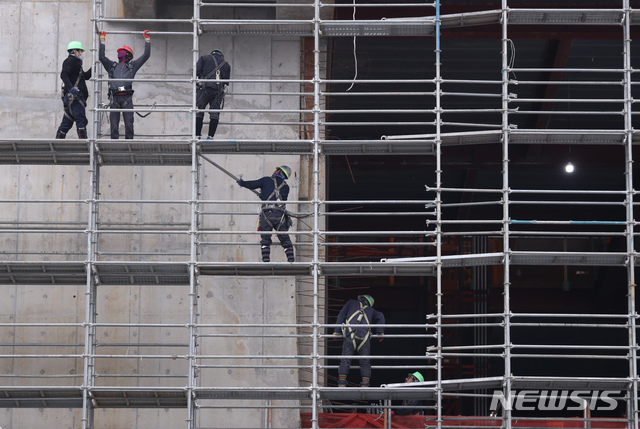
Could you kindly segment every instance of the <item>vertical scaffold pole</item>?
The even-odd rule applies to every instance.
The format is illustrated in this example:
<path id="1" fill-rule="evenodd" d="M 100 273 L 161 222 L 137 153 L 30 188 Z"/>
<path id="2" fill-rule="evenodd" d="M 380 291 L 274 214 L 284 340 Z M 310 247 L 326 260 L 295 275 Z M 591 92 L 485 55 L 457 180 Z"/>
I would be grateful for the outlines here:
<path id="1" fill-rule="evenodd" d="M 508 24 L 508 7 L 507 0 L 502 0 L 502 12 L 501 16 L 502 28 L 502 121 L 503 156 L 502 163 L 503 186 L 502 184 L 503 214 L 502 225 L 503 229 L 504 275 L 503 281 L 504 347 L 504 376 L 503 383 L 504 395 L 508 402 L 511 397 L 512 383 L 511 372 L 510 309 L 510 281 L 509 208 L 509 117 L 509 90 L 508 86 L 510 73 L 508 57 L 509 53 Z M 504 407 L 503 424 L 504 429 L 511 429 L 512 425 L 510 407 Z"/>
<path id="2" fill-rule="evenodd" d="M 312 429 L 319 428 L 318 412 L 319 402 L 318 376 L 319 366 L 319 338 L 320 334 L 319 325 L 319 222 L 319 158 L 320 154 L 319 149 L 320 98 L 320 0 L 314 0 L 314 60 L 313 83 L 313 164 L 313 229 L 312 233 L 313 239 L 313 328 L 312 373 L 312 414 L 311 425 Z"/>
<path id="3" fill-rule="evenodd" d="M 94 418 L 93 405 L 90 398 L 90 392 L 94 384 L 96 338 L 95 331 L 95 325 L 97 321 L 97 310 L 96 306 L 97 292 L 94 274 L 94 264 L 97 259 L 97 214 L 98 210 L 97 201 L 99 197 L 99 169 L 95 152 L 95 142 L 97 138 L 99 122 L 98 103 L 100 99 L 101 83 L 94 83 L 93 108 L 91 112 L 92 124 L 89 146 L 89 182 L 90 196 L 88 204 L 87 247 L 85 303 L 83 374 L 82 401 L 82 429 L 92 429 L 94 425 Z M 96 35 L 97 22 L 103 17 L 103 5 L 101 0 L 94 0 L 92 12 L 92 50 L 95 70 L 99 64 L 96 60 L 97 55 L 98 39 Z"/>
<path id="4" fill-rule="evenodd" d="M 442 251 L 441 247 L 442 241 L 442 209 L 441 205 L 442 201 L 441 160 L 441 125 L 442 121 L 441 98 L 441 68 L 440 25 L 440 0 L 436 0 L 436 22 L 435 33 L 436 37 L 435 56 L 435 70 L 436 68 L 435 91 L 436 95 L 435 100 L 436 105 L 435 110 L 436 138 L 435 143 L 436 165 L 436 272 L 436 315 L 437 319 L 436 336 L 437 340 L 436 355 L 436 366 L 437 370 L 436 383 L 436 395 L 437 429 L 442 428 L 442 311 Z"/>
<path id="5" fill-rule="evenodd" d="M 190 208 L 191 212 L 190 229 L 189 285 L 190 314 L 189 319 L 189 360 L 187 395 L 188 429 L 195 429 L 197 420 L 195 398 L 196 379 L 197 371 L 197 361 L 196 357 L 197 351 L 198 296 L 197 289 L 198 284 L 197 269 L 197 260 L 198 250 L 197 246 L 198 228 L 199 174 L 198 143 L 195 138 L 196 81 L 195 83 L 196 64 L 199 54 L 199 36 L 200 0 L 194 0 L 193 7 L 192 64 L 192 117 L 191 154 L 192 158 L 191 173 L 192 184 Z"/>
<path id="6" fill-rule="evenodd" d="M 630 26 L 631 22 L 631 11 L 629 0 L 623 0 L 624 17 L 623 28 L 624 46 L 623 50 L 624 72 L 624 98 L 625 150 L 626 197 L 625 199 L 626 219 L 627 269 L 628 275 L 628 326 L 629 348 L 629 375 L 631 382 L 631 388 L 629 394 L 631 403 L 630 412 L 628 424 L 630 428 L 638 429 L 638 381 L 636 337 L 635 278 L 636 254 L 634 250 L 634 213 L 633 208 L 634 200 L 633 177 L 633 155 L 632 142 L 633 138 L 632 111 L 633 102 L 631 89 L 632 79 Z"/>

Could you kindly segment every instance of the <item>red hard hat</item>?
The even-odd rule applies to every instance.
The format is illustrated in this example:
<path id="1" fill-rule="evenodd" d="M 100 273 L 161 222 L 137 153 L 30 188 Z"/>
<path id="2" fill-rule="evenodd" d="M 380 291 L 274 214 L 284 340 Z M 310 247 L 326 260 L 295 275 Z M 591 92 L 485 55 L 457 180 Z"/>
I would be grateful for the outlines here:
<path id="1" fill-rule="evenodd" d="M 132 48 L 129 47 L 125 45 L 123 46 L 117 50 L 118 54 L 120 51 L 126 51 L 130 53 L 133 57 L 133 52 Z"/>

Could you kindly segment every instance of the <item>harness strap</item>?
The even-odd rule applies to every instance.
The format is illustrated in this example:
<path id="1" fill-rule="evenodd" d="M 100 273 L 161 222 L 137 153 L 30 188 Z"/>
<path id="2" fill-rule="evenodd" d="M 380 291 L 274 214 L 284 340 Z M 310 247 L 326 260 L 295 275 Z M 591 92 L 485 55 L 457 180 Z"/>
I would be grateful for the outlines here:
<path id="1" fill-rule="evenodd" d="M 371 334 L 370 329 L 370 323 L 368 318 L 364 310 L 367 306 L 363 305 L 363 303 L 359 301 L 360 308 L 351 315 L 346 321 L 346 326 L 349 326 L 352 319 L 357 316 L 356 321 L 359 325 L 364 317 L 367 327 L 367 332 L 363 338 L 357 338 L 355 334 L 355 329 L 349 327 L 349 331 L 348 334 L 345 334 L 346 329 L 343 326 L 343 335 L 351 339 L 353 345 L 355 350 L 359 351 L 362 347 L 369 339 Z M 358 345 L 356 340 L 360 340 L 360 343 Z"/>
<path id="2" fill-rule="evenodd" d="M 221 67 L 227 63 L 224 59 L 223 62 L 219 64 L 215 56 L 216 55 L 211 54 L 212 57 L 216 66 L 211 72 L 206 75 L 203 79 L 210 79 L 215 73 L 216 75 L 216 79 L 220 79 L 220 71 Z"/>

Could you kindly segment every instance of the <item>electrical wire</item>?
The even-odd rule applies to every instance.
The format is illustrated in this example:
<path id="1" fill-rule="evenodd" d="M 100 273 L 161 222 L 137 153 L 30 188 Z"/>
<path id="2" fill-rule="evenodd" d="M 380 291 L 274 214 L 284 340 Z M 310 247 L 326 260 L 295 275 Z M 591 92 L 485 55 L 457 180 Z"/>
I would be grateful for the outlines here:
<path id="1" fill-rule="evenodd" d="M 358 72 L 357 48 L 357 46 L 356 42 L 357 36 L 354 35 L 353 40 L 353 45 L 354 67 L 354 75 L 352 83 L 346 91 L 348 91 L 352 89 L 354 85 L 357 78 Z M 355 21 L 356 19 L 356 0 L 353 0 L 354 9 L 353 10 L 352 20 Z"/>

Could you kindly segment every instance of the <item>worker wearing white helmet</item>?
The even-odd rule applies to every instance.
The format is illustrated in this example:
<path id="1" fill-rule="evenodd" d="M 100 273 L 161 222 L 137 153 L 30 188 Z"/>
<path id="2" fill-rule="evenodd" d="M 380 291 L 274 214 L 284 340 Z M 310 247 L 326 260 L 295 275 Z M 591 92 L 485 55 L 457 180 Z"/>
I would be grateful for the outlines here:
<path id="1" fill-rule="evenodd" d="M 86 101 L 88 97 L 88 90 L 85 82 L 90 79 L 92 74 L 92 69 L 90 68 L 86 71 L 82 70 L 83 60 L 82 58 L 84 51 L 81 41 L 71 41 L 67 47 L 69 55 L 63 63 L 60 76 L 63 82 L 63 89 L 62 98 L 64 111 L 64 115 L 56 134 L 56 139 L 64 139 L 68 131 L 76 124 L 78 137 L 82 139 L 88 139 L 87 128 L 88 121 L 86 117 Z"/>

